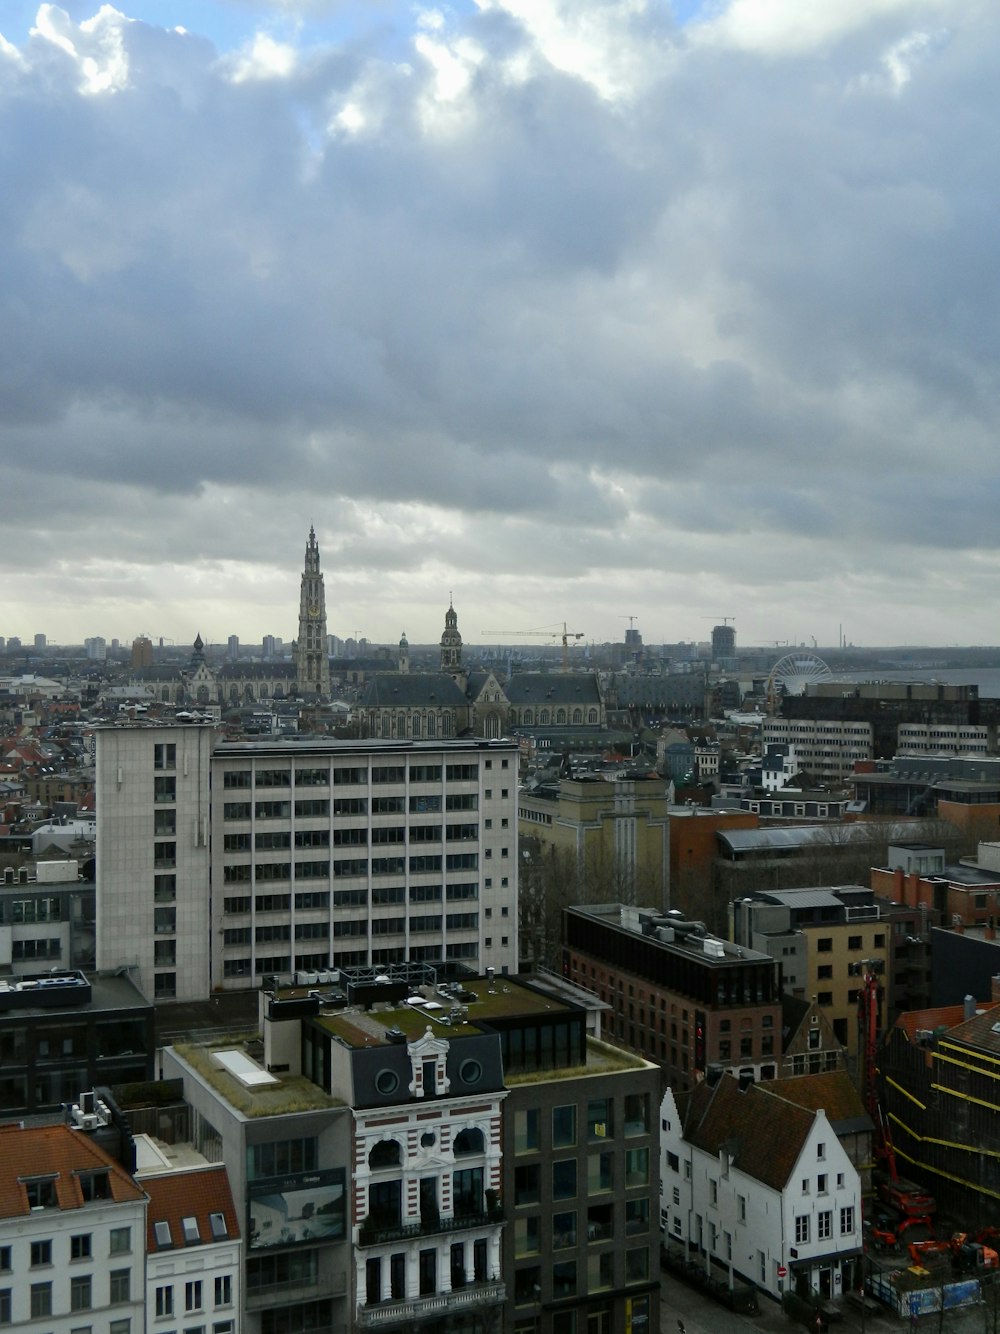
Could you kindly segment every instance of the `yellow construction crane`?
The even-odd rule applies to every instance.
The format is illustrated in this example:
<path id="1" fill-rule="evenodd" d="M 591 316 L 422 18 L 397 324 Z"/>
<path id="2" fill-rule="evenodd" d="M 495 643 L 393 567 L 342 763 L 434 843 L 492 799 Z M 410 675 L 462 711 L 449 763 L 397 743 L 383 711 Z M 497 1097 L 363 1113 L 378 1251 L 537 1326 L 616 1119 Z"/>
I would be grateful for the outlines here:
<path id="1" fill-rule="evenodd" d="M 512 637 L 549 638 L 561 639 L 562 645 L 562 671 L 568 671 L 568 649 L 570 640 L 579 640 L 585 637 L 584 632 L 569 632 L 565 621 L 560 628 L 544 627 L 532 630 L 506 630 L 502 631 L 484 630 L 480 632 L 483 636 L 506 638 Z"/>

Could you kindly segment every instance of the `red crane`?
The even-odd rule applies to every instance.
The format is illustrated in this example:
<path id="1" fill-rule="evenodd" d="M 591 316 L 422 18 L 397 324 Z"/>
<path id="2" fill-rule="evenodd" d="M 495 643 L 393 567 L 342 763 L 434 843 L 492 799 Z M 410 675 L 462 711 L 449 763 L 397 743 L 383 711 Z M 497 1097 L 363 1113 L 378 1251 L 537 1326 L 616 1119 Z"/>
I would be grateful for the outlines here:
<path id="1" fill-rule="evenodd" d="M 862 1095 L 875 1129 L 875 1151 L 882 1167 L 883 1177 L 875 1186 L 881 1200 L 898 1211 L 902 1219 L 896 1233 L 900 1237 L 911 1226 L 922 1223 L 933 1232 L 932 1216 L 936 1209 L 935 1199 L 915 1183 L 899 1176 L 889 1123 L 879 1100 L 876 1082 L 876 1059 L 881 997 L 878 975 L 884 965 L 879 961 L 865 961 L 863 978 L 858 994 L 859 1046 L 862 1064 Z"/>

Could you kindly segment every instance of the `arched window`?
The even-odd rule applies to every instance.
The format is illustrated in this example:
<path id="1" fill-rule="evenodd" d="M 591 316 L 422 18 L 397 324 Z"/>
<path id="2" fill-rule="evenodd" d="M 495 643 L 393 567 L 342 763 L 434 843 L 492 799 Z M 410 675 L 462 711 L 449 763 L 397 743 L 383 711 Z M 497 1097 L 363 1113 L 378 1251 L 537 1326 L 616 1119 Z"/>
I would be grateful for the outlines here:
<path id="1" fill-rule="evenodd" d="M 229 695 L 230 703 L 236 705 L 239 701 L 239 687 L 234 684 L 230 686 Z"/>
<path id="2" fill-rule="evenodd" d="M 588 723 L 593 724 L 597 724 L 599 720 L 598 710 L 595 708 L 591 708 L 588 712 Z"/>
<path id="3" fill-rule="evenodd" d="M 539 719 L 539 725 L 548 725 L 550 721 L 550 713 L 547 708 L 543 708 L 540 712 Z"/>
<path id="4" fill-rule="evenodd" d="M 557 711 L 555 720 L 557 725 L 561 724 L 565 724 L 567 720 L 565 708 L 559 708 Z"/>
<path id="5" fill-rule="evenodd" d="M 202 705 L 206 705 L 210 702 L 209 687 L 205 684 L 198 686 L 196 694 L 197 696 L 197 702 Z"/>
<path id="6" fill-rule="evenodd" d="M 484 1152 L 484 1138 L 482 1130 L 477 1128 L 466 1128 L 459 1132 L 454 1138 L 454 1152 L 456 1156 L 471 1154 L 480 1154 Z"/>
<path id="7" fill-rule="evenodd" d="M 580 708 L 574 708 L 572 715 L 572 720 L 574 724 L 581 724 L 583 719 L 582 709 Z"/>
<path id="8" fill-rule="evenodd" d="M 368 1157 L 368 1164 L 370 1169 L 377 1170 L 401 1165 L 402 1159 L 401 1147 L 398 1141 L 391 1139 L 380 1141 L 373 1146 Z"/>
<path id="9" fill-rule="evenodd" d="M 442 724 L 442 734 L 446 737 L 450 737 L 453 733 L 453 722 L 451 712 L 446 712 L 443 717 Z"/>
<path id="10" fill-rule="evenodd" d="M 437 734 L 437 714 L 432 711 L 427 714 L 426 723 L 426 734 L 428 738 L 435 738 Z"/>

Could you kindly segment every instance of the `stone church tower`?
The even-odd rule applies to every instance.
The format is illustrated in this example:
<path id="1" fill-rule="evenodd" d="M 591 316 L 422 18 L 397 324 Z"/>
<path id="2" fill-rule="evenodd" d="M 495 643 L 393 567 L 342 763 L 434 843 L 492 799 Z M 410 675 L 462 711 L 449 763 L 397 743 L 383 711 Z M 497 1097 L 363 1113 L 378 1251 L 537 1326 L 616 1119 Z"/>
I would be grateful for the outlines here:
<path id="1" fill-rule="evenodd" d="M 441 652 L 440 664 L 442 672 L 447 672 L 456 675 L 462 672 L 462 638 L 458 630 L 457 615 L 451 601 L 445 617 L 445 627 L 440 640 Z"/>
<path id="2" fill-rule="evenodd" d="M 294 653 L 296 688 L 299 694 L 314 694 L 330 698 L 330 679 L 324 582 L 319 563 L 319 550 L 314 529 L 311 525 L 305 553 L 305 562 L 301 581 L 298 635 Z"/>

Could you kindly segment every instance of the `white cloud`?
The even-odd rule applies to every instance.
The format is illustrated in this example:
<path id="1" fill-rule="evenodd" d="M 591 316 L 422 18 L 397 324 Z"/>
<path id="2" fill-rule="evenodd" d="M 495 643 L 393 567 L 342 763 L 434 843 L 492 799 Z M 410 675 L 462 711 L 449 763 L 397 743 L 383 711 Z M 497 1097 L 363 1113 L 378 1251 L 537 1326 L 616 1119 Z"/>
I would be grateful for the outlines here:
<path id="1" fill-rule="evenodd" d="M 296 49 L 288 43 L 278 41 L 266 33 L 258 32 L 242 51 L 233 57 L 229 57 L 226 62 L 230 67 L 232 81 L 237 84 L 252 80 L 259 81 L 286 79 L 295 72 L 297 61 Z"/>
<path id="2" fill-rule="evenodd" d="M 700 636 L 702 613 L 736 601 L 741 639 L 777 637 L 850 618 L 853 638 L 974 639 L 1000 559 L 994 205 L 1000 174 L 991 146 L 1000 43 L 990 9 L 969 1 L 942 11 L 928 0 L 790 6 L 735 1 L 716 19 L 672 29 L 661 7 L 634 0 L 479 0 L 477 11 L 358 5 L 339 45 L 315 41 L 307 15 L 289 43 L 266 25 L 232 58 L 199 35 L 154 27 L 105 7 L 83 24 L 45 5 L 31 37 L 1 61 L 0 358 L 1 508 L 8 601 L 0 633 L 106 633 L 293 633 L 297 569 L 310 520 L 321 531 L 334 630 L 436 638 L 450 587 L 464 628 L 571 620 L 597 640 L 619 633 L 619 608 L 639 614 L 646 639 Z"/>

